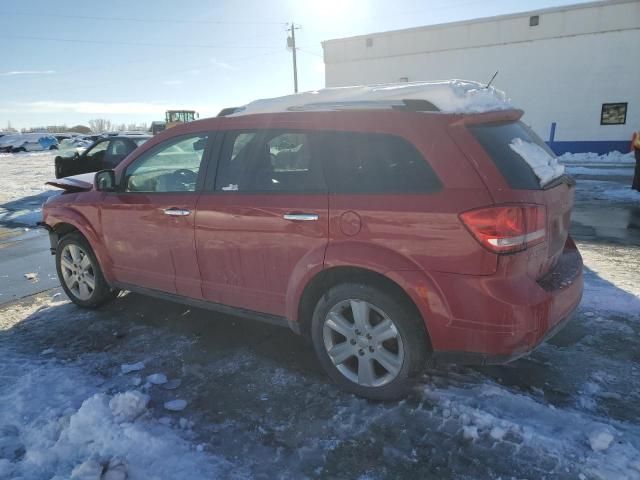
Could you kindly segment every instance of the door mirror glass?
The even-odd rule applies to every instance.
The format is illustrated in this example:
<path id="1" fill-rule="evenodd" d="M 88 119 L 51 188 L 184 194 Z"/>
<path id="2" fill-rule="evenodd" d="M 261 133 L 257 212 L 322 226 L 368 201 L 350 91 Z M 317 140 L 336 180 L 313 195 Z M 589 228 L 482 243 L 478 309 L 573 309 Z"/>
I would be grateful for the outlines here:
<path id="1" fill-rule="evenodd" d="M 115 172 L 112 170 L 102 170 L 97 172 L 95 176 L 95 185 L 97 190 L 107 192 L 115 191 L 117 186 L 115 176 Z"/>

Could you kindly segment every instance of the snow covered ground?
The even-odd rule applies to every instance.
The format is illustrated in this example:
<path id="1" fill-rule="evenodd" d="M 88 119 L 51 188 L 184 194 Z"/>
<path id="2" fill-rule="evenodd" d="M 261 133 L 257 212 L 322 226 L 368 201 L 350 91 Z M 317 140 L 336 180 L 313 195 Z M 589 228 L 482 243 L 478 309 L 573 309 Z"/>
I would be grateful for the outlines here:
<path id="1" fill-rule="evenodd" d="M 576 316 L 563 331 L 531 355 L 504 367 L 430 369 L 407 400 L 380 405 L 345 394 L 330 384 L 319 368 L 309 345 L 287 330 L 130 294 L 94 312 L 77 309 L 55 289 L 0 308 L 0 478 L 47 479 L 122 479 L 126 473 L 130 479 L 271 478 L 455 478 L 640 479 L 640 246 L 594 239 L 579 242 L 586 266 L 584 297 Z M 25 154 L 0 157 L 10 175 L 0 174 L 0 210 L 8 203 L 36 214 L 39 208 L 20 199 L 50 194 L 37 183 L 53 174 L 51 156 Z M 613 181 L 603 174 L 591 181 L 578 174 L 577 215 L 597 204 L 608 212 L 629 210 L 640 201 L 629 188 L 626 175 Z M 606 162 L 589 160 L 578 166 L 616 169 L 617 156 Z M 25 164 L 39 179 L 24 175 Z"/>
<path id="2" fill-rule="evenodd" d="M 0 225 L 18 226 L 23 225 L 32 225 L 41 220 L 40 212 L 41 206 L 48 196 L 57 194 L 60 190 L 44 185 L 47 180 L 55 178 L 54 167 L 54 159 L 57 154 L 56 152 L 45 151 L 41 152 L 17 153 L 0 153 Z"/>

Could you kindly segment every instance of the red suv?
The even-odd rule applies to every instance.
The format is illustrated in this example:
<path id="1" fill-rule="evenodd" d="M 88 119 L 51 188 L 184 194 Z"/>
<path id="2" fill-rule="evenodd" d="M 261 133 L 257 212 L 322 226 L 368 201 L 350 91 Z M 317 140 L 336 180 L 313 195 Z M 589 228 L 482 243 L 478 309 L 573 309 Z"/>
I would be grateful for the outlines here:
<path id="1" fill-rule="evenodd" d="M 532 166 L 511 147 L 514 138 L 546 150 L 544 143 L 519 120 L 523 112 L 514 109 L 471 114 L 415 111 L 410 101 L 406 109 L 387 108 L 269 113 L 206 119 L 171 128 L 143 144 L 114 169 L 55 181 L 66 193 L 49 199 L 44 208 L 44 226 L 49 230 L 60 282 L 71 300 L 82 307 L 97 307 L 124 289 L 285 325 L 311 338 L 319 360 L 331 378 L 345 389 L 368 398 L 387 399 L 401 397 L 428 361 L 470 364 L 504 363 L 526 354 L 565 324 L 580 301 L 583 285 L 581 257 L 568 233 L 575 183 L 564 175 L 542 185 Z"/>

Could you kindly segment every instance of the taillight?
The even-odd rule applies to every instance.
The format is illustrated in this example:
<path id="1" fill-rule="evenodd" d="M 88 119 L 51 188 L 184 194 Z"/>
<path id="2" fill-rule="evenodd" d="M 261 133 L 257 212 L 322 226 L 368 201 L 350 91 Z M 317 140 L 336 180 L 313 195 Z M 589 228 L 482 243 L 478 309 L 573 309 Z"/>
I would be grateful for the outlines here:
<path id="1" fill-rule="evenodd" d="M 545 206 L 524 204 L 522 205 L 507 205 L 482 208 L 469 211 L 459 214 L 462 222 L 481 245 L 495 253 L 507 253 L 521 251 L 530 246 L 543 242 L 546 235 L 546 211 Z"/>

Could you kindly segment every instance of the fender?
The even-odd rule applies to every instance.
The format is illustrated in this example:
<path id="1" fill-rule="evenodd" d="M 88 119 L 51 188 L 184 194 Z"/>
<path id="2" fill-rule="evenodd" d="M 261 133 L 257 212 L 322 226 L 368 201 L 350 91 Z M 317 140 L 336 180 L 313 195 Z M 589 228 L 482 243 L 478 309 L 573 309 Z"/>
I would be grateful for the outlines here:
<path id="1" fill-rule="evenodd" d="M 55 229 L 57 225 L 64 223 L 72 225 L 86 238 L 98 260 L 106 281 L 110 284 L 115 280 L 112 273 L 112 261 L 105 248 L 103 248 L 102 243 L 99 238 L 100 236 L 96 231 L 89 220 L 81 213 L 77 210 L 67 207 L 56 207 L 52 206 L 44 209 L 43 222 Z"/>

